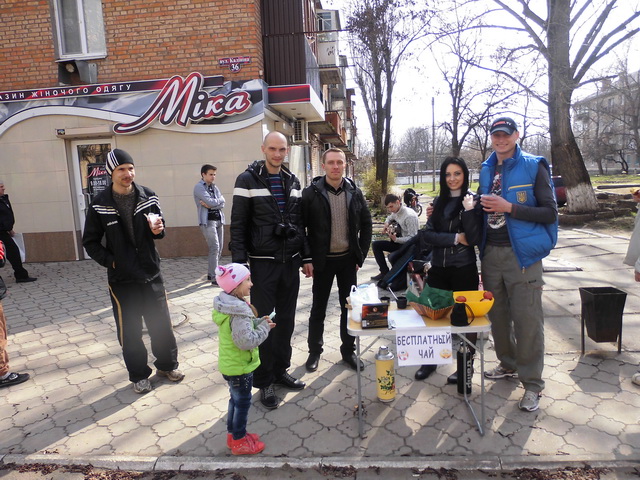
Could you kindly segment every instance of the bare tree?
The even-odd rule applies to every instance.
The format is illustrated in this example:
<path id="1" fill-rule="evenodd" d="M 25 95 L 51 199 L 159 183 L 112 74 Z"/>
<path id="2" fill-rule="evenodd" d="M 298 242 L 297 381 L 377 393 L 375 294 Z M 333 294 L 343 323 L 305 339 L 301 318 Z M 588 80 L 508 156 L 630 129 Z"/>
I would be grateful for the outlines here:
<path id="1" fill-rule="evenodd" d="M 519 24 L 513 30 L 526 33 L 532 43 L 527 45 L 520 44 L 509 50 L 515 54 L 523 52 L 537 52 L 544 58 L 548 72 L 548 97 L 545 101 L 548 108 L 551 144 L 551 154 L 555 168 L 563 176 L 567 189 L 568 211 L 574 213 L 596 211 L 598 206 L 586 167 L 572 129 L 570 112 L 573 93 L 577 88 L 596 79 L 587 77 L 593 66 L 606 57 L 622 43 L 638 33 L 637 20 L 640 12 L 627 0 L 624 7 L 629 13 L 623 17 L 610 15 L 618 8 L 618 0 L 548 0 L 534 4 L 529 0 L 492 0 L 505 12 L 512 16 Z M 509 72 L 503 70 L 502 74 L 509 76 Z M 509 77 L 518 84 L 518 78 Z M 541 10 L 533 11 L 539 4 Z M 501 24 L 500 28 L 510 28 Z"/>
<path id="2" fill-rule="evenodd" d="M 424 162 L 429 156 L 431 151 L 432 141 L 430 129 L 426 127 L 411 127 L 405 132 L 398 143 L 395 148 L 395 157 L 401 157 L 412 162 L 422 162 L 421 168 L 425 167 Z"/>
<path id="3" fill-rule="evenodd" d="M 483 50 L 481 31 L 476 27 L 480 27 L 480 19 L 454 1 L 448 4 L 450 7 L 441 8 L 438 13 L 438 19 L 443 33 L 437 44 L 432 49 L 435 61 L 445 81 L 451 101 L 451 120 L 442 124 L 451 137 L 451 155 L 458 156 L 468 137 L 473 136 L 476 128 L 486 124 L 493 111 L 499 106 L 503 109 L 508 108 L 511 97 L 518 94 L 518 88 L 509 90 L 504 87 L 505 83 L 497 73 L 475 67 L 482 62 Z"/>
<path id="4" fill-rule="evenodd" d="M 427 168 L 428 160 L 431 156 L 432 142 L 431 134 L 428 127 L 410 127 L 403 135 L 395 147 L 392 161 L 396 164 L 396 171 L 406 176 L 411 176 L 414 184 L 421 174 Z"/>
<path id="5" fill-rule="evenodd" d="M 429 2 L 410 0 L 352 0 L 347 22 L 351 52 L 351 58 L 355 67 L 355 80 L 360 90 L 373 138 L 376 179 L 382 183 L 382 192 L 387 192 L 392 111 L 392 96 L 397 75 L 402 62 L 411 56 L 410 48 L 414 42 L 428 35 L 431 12 L 423 5 Z"/>
<path id="6" fill-rule="evenodd" d="M 629 167 L 626 160 L 627 153 L 632 156 L 636 167 L 640 156 L 640 72 L 630 72 L 628 64 L 629 55 L 625 55 L 618 63 L 616 67 L 618 74 L 617 79 L 610 84 L 617 101 L 616 108 L 612 109 L 611 115 L 614 120 L 616 128 L 616 141 L 617 147 L 616 152 L 620 158 L 619 162 L 624 170 L 629 171 Z"/>
<path id="7" fill-rule="evenodd" d="M 614 156 L 617 148 L 614 142 L 615 120 L 613 116 L 614 109 L 612 103 L 615 99 L 615 94 L 612 89 L 610 79 L 605 79 L 597 88 L 595 93 L 574 103 L 574 126 L 576 130 L 576 138 L 583 154 L 585 160 L 590 160 L 596 164 L 599 174 L 605 174 L 603 163 Z"/>

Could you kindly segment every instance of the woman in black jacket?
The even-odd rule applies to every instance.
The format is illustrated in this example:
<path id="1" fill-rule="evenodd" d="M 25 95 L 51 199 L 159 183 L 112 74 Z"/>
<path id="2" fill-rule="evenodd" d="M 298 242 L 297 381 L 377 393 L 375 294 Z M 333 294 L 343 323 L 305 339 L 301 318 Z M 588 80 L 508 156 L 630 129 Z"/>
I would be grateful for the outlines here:
<path id="1" fill-rule="evenodd" d="M 481 240 L 482 223 L 481 210 L 476 208 L 477 203 L 472 192 L 469 191 L 469 171 L 464 159 L 456 157 L 447 157 L 441 165 L 440 174 L 440 194 L 434 201 L 433 213 L 429 216 L 425 229 L 419 232 L 422 249 L 432 246 L 431 267 L 428 272 L 426 283 L 433 288 L 455 291 L 478 290 L 479 279 L 474 246 Z M 436 365 L 422 365 L 415 375 L 416 379 L 421 380 L 428 377 L 436 369 Z M 456 373 L 448 378 L 449 383 L 456 383 Z M 469 340 L 475 343 L 476 338 L 469 334 Z"/>

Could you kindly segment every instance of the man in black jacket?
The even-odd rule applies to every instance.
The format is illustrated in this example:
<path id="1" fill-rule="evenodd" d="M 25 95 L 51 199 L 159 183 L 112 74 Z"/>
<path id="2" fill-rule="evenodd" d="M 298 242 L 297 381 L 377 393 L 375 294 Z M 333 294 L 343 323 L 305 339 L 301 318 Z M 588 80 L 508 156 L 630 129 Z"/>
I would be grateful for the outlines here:
<path id="1" fill-rule="evenodd" d="M 341 350 L 342 359 L 353 369 L 357 370 L 357 359 L 355 353 L 355 338 L 348 333 L 347 328 L 348 319 L 346 302 L 351 286 L 357 284 L 357 270 L 362 266 L 370 246 L 372 235 L 372 219 L 363 195 L 350 178 L 343 178 L 346 165 L 345 152 L 336 148 L 330 148 L 322 155 L 322 165 L 325 175 L 314 179 L 311 185 L 304 189 L 302 196 L 302 206 L 309 250 L 305 255 L 303 270 L 307 277 L 313 276 L 313 300 L 309 321 L 308 343 L 309 355 L 306 365 L 308 372 L 317 370 L 323 344 L 324 323 L 329 298 L 334 278 L 337 280 L 341 310 L 340 324 Z M 364 368 L 361 362 L 360 369 Z"/>
<path id="2" fill-rule="evenodd" d="M 151 189 L 134 183 L 135 171 L 133 160 L 127 152 L 116 148 L 108 154 L 105 167 L 112 180 L 111 186 L 96 196 L 90 206 L 86 219 L 83 237 L 83 246 L 92 259 L 107 269 L 109 287 L 119 342 L 122 346 L 124 359 L 135 393 L 148 393 L 152 388 L 149 378 L 152 372 L 148 364 L 148 353 L 142 338 L 142 321 L 143 317 L 149 333 L 157 374 L 174 382 L 182 381 L 184 375 L 178 368 L 177 354 L 178 350 L 172 327 L 164 285 L 160 270 L 160 258 L 153 241 L 164 237 L 164 221 L 157 196 Z"/>
<path id="3" fill-rule="evenodd" d="M 5 187 L 4 183 L 0 181 L 0 240 L 5 244 L 6 252 L 6 257 L 11 264 L 14 271 L 15 278 L 17 283 L 23 283 L 36 281 L 37 279 L 29 276 L 28 271 L 23 267 L 19 249 L 13 238 L 15 234 L 13 230 L 15 219 L 12 207 L 7 194 L 5 194 Z"/>
<path id="4" fill-rule="evenodd" d="M 251 291 L 251 302 L 256 309 L 259 317 L 275 313 L 276 328 L 271 329 L 267 340 L 259 346 L 261 364 L 254 372 L 254 385 L 261 390 L 261 403 L 268 409 L 278 408 L 279 400 L 274 393 L 274 384 L 294 390 L 302 390 L 306 385 L 287 373 L 292 355 L 291 340 L 293 332 L 300 278 L 299 271 L 301 266 L 304 235 L 301 213 L 301 188 L 298 178 L 282 165 L 289 152 L 288 142 L 285 136 L 277 132 L 271 132 L 265 136 L 261 148 L 265 158 L 250 165 L 236 180 L 233 197 L 230 232 L 231 237 L 230 246 L 233 263 L 250 264 L 253 287 Z"/>

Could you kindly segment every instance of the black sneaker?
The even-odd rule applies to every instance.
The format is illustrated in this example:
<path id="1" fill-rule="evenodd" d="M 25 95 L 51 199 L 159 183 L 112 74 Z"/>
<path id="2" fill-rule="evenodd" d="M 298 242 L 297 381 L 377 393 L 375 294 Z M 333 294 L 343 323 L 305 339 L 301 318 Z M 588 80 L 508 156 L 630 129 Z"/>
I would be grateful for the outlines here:
<path id="1" fill-rule="evenodd" d="M 275 393 L 272 385 L 261 389 L 261 402 L 264 407 L 270 410 L 278 408 L 279 400 Z"/>
<path id="2" fill-rule="evenodd" d="M 379 274 L 371 277 L 370 279 L 374 281 L 378 281 L 383 279 L 386 274 L 381 272 Z"/>
<path id="3" fill-rule="evenodd" d="M 280 386 L 288 388 L 292 390 L 301 390 L 307 385 L 299 379 L 296 379 L 286 372 L 285 372 L 280 379 L 279 379 L 273 384 Z"/>
<path id="4" fill-rule="evenodd" d="M 26 374 L 15 373 L 11 372 L 5 379 L 0 380 L 0 388 L 20 384 L 30 379 L 30 375 L 25 373 Z"/>

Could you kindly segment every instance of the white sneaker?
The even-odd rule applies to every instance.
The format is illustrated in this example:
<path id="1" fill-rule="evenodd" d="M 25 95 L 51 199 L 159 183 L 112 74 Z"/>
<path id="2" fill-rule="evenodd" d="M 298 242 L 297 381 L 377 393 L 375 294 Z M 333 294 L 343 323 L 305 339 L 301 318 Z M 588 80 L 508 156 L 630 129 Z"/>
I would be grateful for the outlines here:
<path id="1" fill-rule="evenodd" d="M 530 390 L 526 390 L 522 398 L 519 403 L 519 408 L 524 411 L 532 412 L 537 410 L 539 407 L 539 399 L 542 395 L 540 393 L 531 391 Z"/>
<path id="2" fill-rule="evenodd" d="M 152 386 L 149 380 L 150 379 L 144 379 L 137 382 L 134 382 L 133 387 L 135 392 L 139 394 L 147 393 L 151 391 L 152 390 Z"/>
<path id="3" fill-rule="evenodd" d="M 640 386 L 640 372 L 633 374 L 631 381 L 636 385 Z"/>

